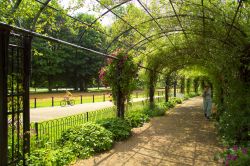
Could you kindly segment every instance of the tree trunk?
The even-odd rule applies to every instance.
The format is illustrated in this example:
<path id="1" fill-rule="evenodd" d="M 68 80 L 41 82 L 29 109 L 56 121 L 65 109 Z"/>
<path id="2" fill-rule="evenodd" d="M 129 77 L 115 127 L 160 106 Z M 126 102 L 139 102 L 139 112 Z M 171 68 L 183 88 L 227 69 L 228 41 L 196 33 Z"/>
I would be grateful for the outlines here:
<path id="1" fill-rule="evenodd" d="M 51 92 L 52 92 L 52 81 L 51 76 L 48 76 L 48 91 Z"/>
<path id="2" fill-rule="evenodd" d="M 76 79 L 74 82 L 74 90 L 77 91 L 78 89 L 78 83 L 79 83 Z"/>

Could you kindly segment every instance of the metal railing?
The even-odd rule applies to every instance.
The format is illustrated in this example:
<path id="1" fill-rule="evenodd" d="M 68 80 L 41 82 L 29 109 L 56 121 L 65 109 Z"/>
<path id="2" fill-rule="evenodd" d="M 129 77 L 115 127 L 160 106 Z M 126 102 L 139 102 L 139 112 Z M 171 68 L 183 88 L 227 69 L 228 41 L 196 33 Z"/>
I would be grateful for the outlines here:
<path id="1" fill-rule="evenodd" d="M 116 117 L 116 108 L 115 106 L 113 107 L 106 108 L 104 109 L 87 112 L 80 114 L 52 120 L 48 121 L 31 123 L 30 126 L 32 135 L 33 135 L 38 143 L 39 145 L 39 142 L 44 142 L 44 141 L 48 143 L 48 146 L 55 146 L 58 140 L 60 139 L 63 132 L 64 131 L 72 127 L 80 125 L 87 122 L 95 122 L 99 120 Z M 126 112 L 133 109 L 133 107 L 141 107 L 145 106 L 148 102 L 147 98 L 146 100 L 132 103 L 126 105 Z M 164 101 L 164 97 L 158 97 L 154 100 L 157 102 L 162 102 Z"/>
<path id="2" fill-rule="evenodd" d="M 109 94 L 105 93 L 101 94 L 97 94 L 86 95 L 79 95 L 71 98 L 74 100 L 75 104 L 92 103 L 99 102 L 103 102 L 107 101 L 112 100 L 112 99 Z M 47 107 L 61 106 L 60 105 L 60 103 L 63 99 L 63 97 L 58 97 L 53 96 L 44 99 L 36 97 L 30 99 L 30 108 Z M 132 98 L 144 98 L 146 97 L 145 92 L 135 92 L 132 94 Z M 164 95 L 164 91 L 157 91 L 155 94 L 159 96 L 163 96 Z"/>

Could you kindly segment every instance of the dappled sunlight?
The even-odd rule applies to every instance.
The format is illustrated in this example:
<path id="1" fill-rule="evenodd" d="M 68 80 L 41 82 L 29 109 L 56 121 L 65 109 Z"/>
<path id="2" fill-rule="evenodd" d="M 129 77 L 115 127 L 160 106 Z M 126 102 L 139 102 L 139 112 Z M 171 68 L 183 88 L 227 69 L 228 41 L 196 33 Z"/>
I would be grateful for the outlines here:
<path id="1" fill-rule="evenodd" d="M 220 163 L 214 161 L 214 156 L 222 150 L 216 140 L 216 135 L 213 122 L 206 120 L 201 109 L 201 97 L 196 97 L 173 109 L 167 114 L 165 116 L 153 118 L 150 123 L 145 124 L 143 127 L 134 129 L 132 137 L 125 141 L 116 143 L 113 150 L 96 156 L 86 160 L 78 161 L 74 166 L 87 165 L 182 165 L 195 165 L 199 166 L 206 165 L 220 165 Z"/>

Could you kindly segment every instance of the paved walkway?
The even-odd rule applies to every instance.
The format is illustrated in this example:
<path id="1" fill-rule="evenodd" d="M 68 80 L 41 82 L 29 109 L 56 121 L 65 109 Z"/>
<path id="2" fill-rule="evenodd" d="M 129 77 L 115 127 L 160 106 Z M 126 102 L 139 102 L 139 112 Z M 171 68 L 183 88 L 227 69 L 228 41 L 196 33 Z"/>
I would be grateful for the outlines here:
<path id="1" fill-rule="evenodd" d="M 60 107 L 62 106 L 49 107 L 39 108 L 35 108 L 30 110 L 30 118 L 31 122 L 37 122 L 55 119 L 65 117 L 83 113 L 86 112 L 93 111 L 110 107 L 114 106 L 112 102 L 108 101 L 104 102 L 100 102 L 92 103 L 80 104 L 72 106 Z M 136 98 L 132 99 L 133 102 L 137 102 L 145 100 L 145 98 Z"/>
<path id="2" fill-rule="evenodd" d="M 73 166 L 142 166 L 146 165 L 153 166 L 170 166 L 174 165 L 183 166 L 205 166 L 222 165 L 219 163 L 214 161 L 214 155 L 221 150 L 217 143 L 215 130 L 213 122 L 205 120 L 201 109 L 202 101 L 201 97 L 196 97 L 185 102 L 177 107 L 166 115 L 162 117 L 153 118 L 150 122 L 139 128 L 133 130 L 133 136 L 123 142 L 116 143 L 113 149 L 105 153 L 100 154 L 86 160 L 80 160 Z"/>

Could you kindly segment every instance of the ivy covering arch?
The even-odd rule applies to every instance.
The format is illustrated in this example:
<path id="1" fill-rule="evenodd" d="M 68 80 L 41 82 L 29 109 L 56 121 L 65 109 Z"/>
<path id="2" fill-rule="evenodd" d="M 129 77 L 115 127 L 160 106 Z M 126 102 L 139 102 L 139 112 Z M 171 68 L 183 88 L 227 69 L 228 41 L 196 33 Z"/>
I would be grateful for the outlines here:
<path id="1" fill-rule="evenodd" d="M 227 141 L 245 143 L 249 143 L 250 92 L 249 88 L 250 84 L 250 29 L 250 5 L 248 0 L 238 0 L 228 1 L 217 0 L 213 1 L 207 0 L 170 0 L 164 1 L 154 0 L 150 1 L 142 0 L 97 0 L 92 3 L 95 10 L 102 11 L 100 15 L 95 18 L 82 15 L 77 16 L 70 14 L 86 5 L 86 1 L 80 1 L 66 9 L 56 0 L 15 0 L 11 2 L 7 0 L 0 4 L 0 27 L 1 33 L 7 31 L 12 33 L 16 32 L 29 35 L 35 37 L 33 44 L 35 54 L 34 58 L 40 57 L 39 49 L 36 44 L 40 43 L 41 39 L 45 39 L 51 52 L 61 49 L 61 44 L 65 45 L 63 54 L 70 52 L 68 58 L 72 58 L 72 51 L 76 54 L 76 59 L 86 54 L 95 60 L 101 62 L 105 60 L 95 59 L 95 54 L 114 59 L 118 59 L 110 54 L 118 48 L 123 48 L 127 54 L 133 58 L 133 62 L 139 66 L 146 69 L 148 76 L 147 83 L 150 94 L 151 102 L 153 102 L 155 84 L 160 74 L 165 76 L 166 82 L 173 72 L 181 73 L 181 70 L 193 68 L 202 72 L 210 79 L 214 87 L 215 99 L 219 112 L 218 119 L 220 119 L 220 129 Z M 111 13 L 114 22 L 107 28 L 103 27 L 99 21 Z M 50 42 L 60 43 L 53 45 Z M 68 49 L 74 47 L 73 51 Z M 91 43 L 97 43 L 92 46 Z M 63 58 L 57 61 L 62 61 Z M 231 118 L 238 117 L 238 119 Z"/>

